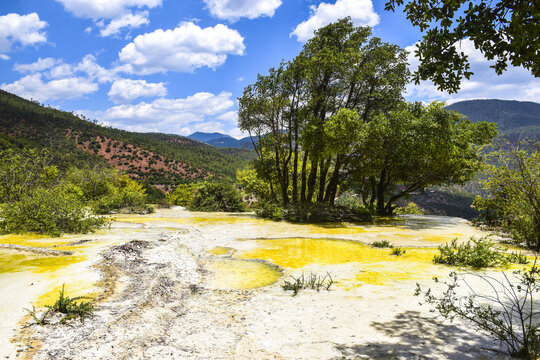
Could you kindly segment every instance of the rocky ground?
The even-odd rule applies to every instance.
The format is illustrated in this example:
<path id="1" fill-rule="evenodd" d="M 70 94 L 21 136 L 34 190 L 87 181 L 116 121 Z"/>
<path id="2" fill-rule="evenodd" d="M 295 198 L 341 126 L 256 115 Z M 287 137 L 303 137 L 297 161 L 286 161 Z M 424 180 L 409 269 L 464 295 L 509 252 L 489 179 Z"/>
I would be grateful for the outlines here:
<path id="1" fill-rule="evenodd" d="M 187 227 L 163 235 L 153 240 L 133 240 L 106 250 L 98 267 L 103 275 L 104 294 L 93 316 L 81 322 L 73 321 L 68 325 L 59 324 L 59 317 L 53 318 L 52 323 L 45 326 L 30 326 L 31 320 L 23 327 L 17 338 L 19 349 L 18 358 L 35 359 L 505 359 L 496 343 L 462 323 L 450 324 L 435 316 L 412 295 L 414 284 L 407 282 L 388 287 L 366 286 L 353 294 L 338 286 L 326 291 L 303 291 L 294 297 L 280 289 L 281 281 L 271 286 L 250 290 L 224 290 L 211 285 L 210 274 L 204 265 L 210 255 L 202 250 L 202 245 L 216 238 L 194 228 Z"/>

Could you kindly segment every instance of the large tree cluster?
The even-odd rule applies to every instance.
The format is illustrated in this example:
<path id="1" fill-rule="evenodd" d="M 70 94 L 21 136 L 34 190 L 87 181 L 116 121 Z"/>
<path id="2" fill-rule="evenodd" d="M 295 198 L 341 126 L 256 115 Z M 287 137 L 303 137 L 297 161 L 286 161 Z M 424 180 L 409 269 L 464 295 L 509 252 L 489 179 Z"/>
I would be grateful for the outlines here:
<path id="1" fill-rule="evenodd" d="M 371 36 L 370 27 L 356 27 L 346 18 L 318 30 L 296 58 L 269 70 L 268 75 L 259 75 L 255 83 L 246 87 L 239 101 L 239 127 L 250 134 L 258 156 L 255 166 L 256 175 L 267 184 L 269 200 L 284 205 L 315 202 L 333 204 L 339 189 L 348 186 L 361 194 L 365 205 L 374 209 L 380 214 L 392 213 L 395 201 L 411 192 L 425 189 L 428 185 L 464 182 L 471 178 L 480 164 L 478 149 L 495 135 L 496 128 L 486 123 L 472 124 L 456 113 L 445 111 L 441 104 L 423 105 L 405 103 L 402 96 L 410 75 L 406 59 L 408 54 L 398 47 Z"/>

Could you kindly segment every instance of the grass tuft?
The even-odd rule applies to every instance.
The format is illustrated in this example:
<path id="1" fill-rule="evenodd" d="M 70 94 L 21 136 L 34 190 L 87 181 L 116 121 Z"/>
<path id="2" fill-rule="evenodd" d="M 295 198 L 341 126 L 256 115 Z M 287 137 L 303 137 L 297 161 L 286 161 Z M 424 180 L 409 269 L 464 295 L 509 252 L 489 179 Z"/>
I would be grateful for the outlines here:
<path id="1" fill-rule="evenodd" d="M 284 291 L 293 291 L 293 296 L 296 296 L 301 289 L 313 289 L 319 291 L 322 289 L 329 290 L 331 286 L 334 282 L 329 272 L 328 272 L 323 276 L 312 273 L 306 276 L 303 272 L 301 276 L 296 278 L 291 276 L 292 281 L 286 280 L 282 286 Z"/>

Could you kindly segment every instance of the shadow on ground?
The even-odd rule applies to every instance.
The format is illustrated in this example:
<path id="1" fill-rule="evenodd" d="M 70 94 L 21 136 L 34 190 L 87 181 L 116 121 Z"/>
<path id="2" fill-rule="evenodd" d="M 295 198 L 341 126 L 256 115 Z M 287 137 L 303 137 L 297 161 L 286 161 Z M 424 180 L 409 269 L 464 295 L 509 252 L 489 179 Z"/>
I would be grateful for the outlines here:
<path id="1" fill-rule="evenodd" d="M 502 352 L 503 348 L 499 348 L 497 342 L 493 341 L 489 336 L 475 331 L 471 328 L 465 330 L 450 324 L 444 323 L 432 317 L 424 315 L 417 311 L 407 311 L 396 315 L 392 321 L 386 322 L 372 322 L 371 326 L 379 332 L 398 341 L 394 343 L 380 342 L 373 342 L 350 346 L 336 344 L 336 349 L 342 353 L 341 359 L 382 359 L 386 360 L 403 359 L 439 359 L 466 360 L 511 359 L 508 355 Z"/>

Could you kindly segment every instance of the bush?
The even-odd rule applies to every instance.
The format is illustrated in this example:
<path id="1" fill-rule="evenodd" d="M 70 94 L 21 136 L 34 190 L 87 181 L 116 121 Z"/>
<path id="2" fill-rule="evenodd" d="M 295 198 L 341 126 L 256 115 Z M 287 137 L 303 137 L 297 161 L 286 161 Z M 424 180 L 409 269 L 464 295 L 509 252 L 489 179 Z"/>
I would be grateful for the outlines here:
<path id="1" fill-rule="evenodd" d="M 401 248 L 393 248 L 390 254 L 391 255 L 397 256 L 401 256 L 405 254 L 406 252 L 406 250 Z"/>
<path id="2" fill-rule="evenodd" d="M 438 247 L 440 253 L 432 258 L 434 263 L 458 266 L 468 266 L 478 268 L 500 266 L 504 266 L 508 265 L 508 260 L 506 256 L 498 251 L 499 249 L 495 248 L 494 244 L 487 238 L 482 238 L 476 239 L 472 238 L 465 243 L 461 244 L 457 244 L 457 239 L 455 239 L 449 244 L 442 245 Z"/>
<path id="3" fill-rule="evenodd" d="M 167 193 L 166 197 L 171 204 L 186 207 L 192 202 L 195 196 L 195 193 L 197 189 L 197 184 L 181 184 L 171 193 Z"/>
<path id="4" fill-rule="evenodd" d="M 413 214 L 416 215 L 425 215 L 425 211 L 415 203 L 414 202 L 410 202 L 404 207 L 397 207 L 394 212 L 397 215 Z"/>
<path id="5" fill-rule="evenodd" d="M 81 200 L 72 194 L 68 193 L 61 187 L 57 187 L 50 189 L 39 187 L 24 194 L 19 201 L 9 203 L 0 205 L 0 230 L 4 233 L 13 233 L 29 232 L 44 233 L 54 236 L 58 236 L 62 233 L 86 233 L 104 225 L 107 221 L 105 218 L 92 215 L 86 210 L 84 205 Z"/>
<path id="6" fill-rule="evenodd" d="M 198 186 L 192 201 L 188 205 L 188 210 L 214 212 L 218 211 L 231 212 L 240 212 L 245 211 L 246 207 L 242 199 L 243 199 L 242 193 L 232 184 L 224 182 L 207 182 Z"/>
<path id="7" fill-rule="evenodd" d="M 371 243 L 370 244 L 371 247 L 378 248 L 393 248 L 393 244 L 392 244 L 387 240 L 383 240 L 379 241 L 375 241 Z"/>
<path id="8" fill-rule="evenodd" d="M 538 313 L 533 305 L 539 301 L 535 298 L 540 290 L 540 270 L 536 265 L 536 259 L 534 265 L 528 270 L 515 271 L 513 280 L 503 273 L 500 280 L 491 276 L 476 273 L 458 274 L 454 272 L 450 274 L 450 281 L 443 283 L 447 289 L 439 296 L 429 289 L 424 292 L 418 284 L 414 296 L 424 295 L 425 303 L 434 305 L 436 310 L 446 319 L 452 320 L 456 317 L 469 321 L 478 330 L 485 331 L 507 346 L 508 351 L 512 356 L 527 359 L 537 359 L 540 355 L 540 326 L 537 322 Z M 478 293 L 466 279 L 471 276 L 484 283 L 486 289 L 491 289 L 486 293 Z M 469 295 L 460 296 L 457 289 L 463 286 Z"/>
<path id="9" fill-rule="evenodd" d="M 258 216 L 266 219 L 270 219 L 274 221 L 279 221 L 283 220 L 283 208 L 275 203 L 259 201 L 256 204 L 255 211 Z"/>

